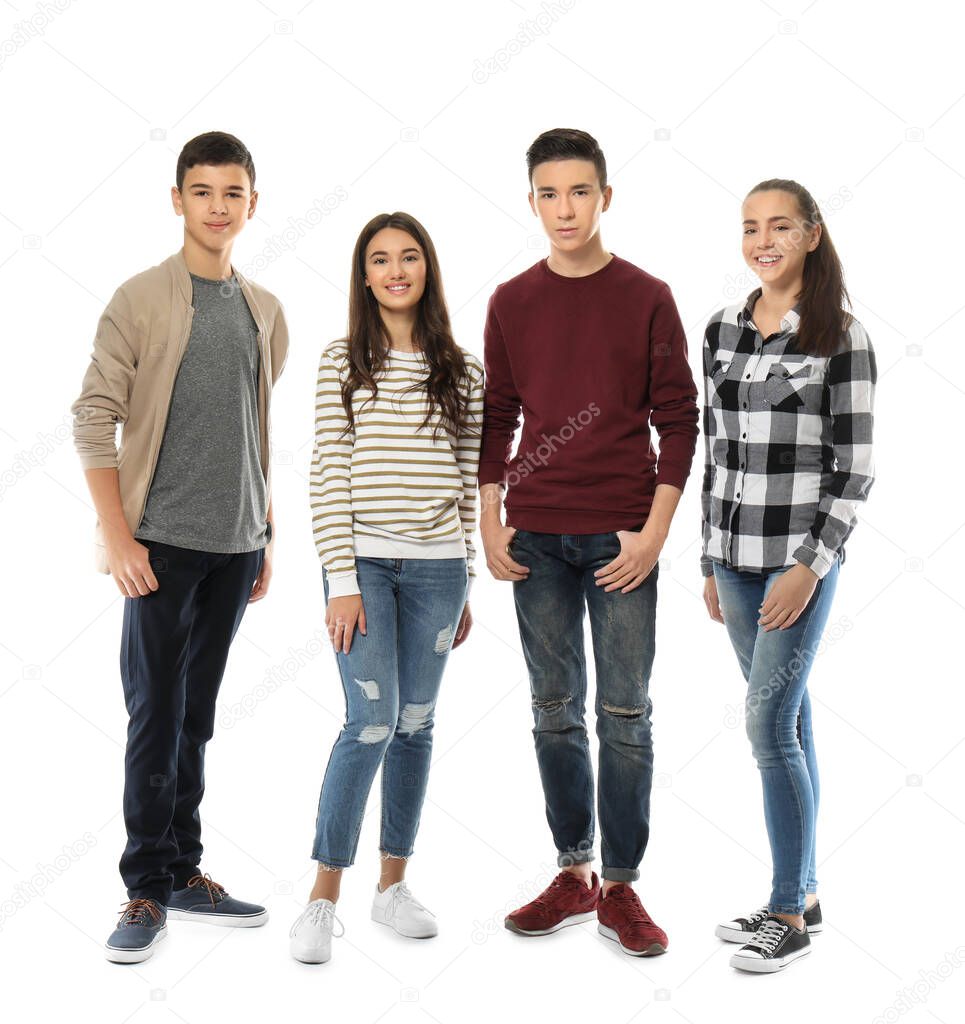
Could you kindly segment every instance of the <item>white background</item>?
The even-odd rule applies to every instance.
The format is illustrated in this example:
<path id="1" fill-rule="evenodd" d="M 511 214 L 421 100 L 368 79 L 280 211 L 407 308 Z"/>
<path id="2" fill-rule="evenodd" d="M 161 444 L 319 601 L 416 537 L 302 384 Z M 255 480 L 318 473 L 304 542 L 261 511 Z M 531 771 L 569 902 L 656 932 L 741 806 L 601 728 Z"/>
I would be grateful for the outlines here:
<path id="1" fill-rule="evenodd" d="M 597 1019 L 706 1023 L 726 1020 L 961 1022 L 965 969 L 944 959 L 963 944 L 961 878 L 965 817 L 961 629 L 961 251 L 965 166 L 965 86 L 953 4 L 806 3 L 489 3 L 74 3 L 40 16 L 28 0 L 5 0 L 0 7 L 4 147 L 0 215 L 4 371 L 0 429 L 0 499 L 6 560 L 0 677 L 3 825 L 0 841 L 0 951 L 11 1020 L 91 1019 L 106 1023 L 309 1018 L 367 1022 Z M 631 959 L 587 924 L 541 940 L 521 940 L 501 928 L 502 916 L 555 873 L 532 746 L 528 687 L 509 589 L 480 568 L 472 639 L 452 655 L 437 712 L 435 762 L 411 882 L 440 917 L 439 938 L 407 943 L 367 919 L 377 867 L 377 789 L 338 911 L 347 929 L 327 967 L 307 969 L 288 958 L 288 929 L 311 889 L 310 847 L 320 778 L 343 713 L 334 657 L 320 645 L 323 602 L 306 495 L 318 350 L 344 331 L 351 245 L 374 213 L 401 208 L 421 219 L 437 244 L 458 342 L 481 356 L 485 303 L 494 286 L 546 255 L 541 233 L 527 206 L 524 152 L 537 133 L 557 125 L 588 129 L 605 148 L 614 195 L 602 229 L 607 248 L 670 282 L 686 326 L 695 373 L 707 316 L 755 286 L 740 257 L 739 200 L 761 178 L 797 177 L 822 204 L 855 304 L 878 352 L 877 480 L 849 547 L 829 625 L 841 633 L 819 656 L 811 677 L 823 787 L 819 826 L 819 876 L 827 925 L 808 960 L 775 977 L 735 973 L 713 926 L 766 900 L 771 878 L 757 771 L 738 717 L 743 685 L 724 631 L 704 613 L 697 567 L 700 469 L 695 469 L 664 553 L 653 683 L 656 759 L 652 838 L 638 891 L 671 938 L 667 956 Z M 100 951 L 125 895 L 115 867 L 125 839 L 120 809 L 126 720 L 117 665 L 122 598 L 92 567 L 93 512 L 68 429 L 99 313 L 117 284 L 180 248 L 182 231 L 168 200 L 180 146 L 212 128 L 236 132 L 254 152 L 261 203 L 235 248 L 235 265 L 248 269 L 316 202 L 328 212 L 252 273 L 286 304 L 292 354 L 274 395 L 276 562 L 271 594 L 245 617 L 221 692 L 218 735 L 209 748 L 205 867 L 239 897 L 269 904 L 270 924 L 252 933 L 174 922 L 153 960 L 134 967 L 107 964 Z M 899 992 L 917 983 L 920 1003 L 902 1013 Z"/>

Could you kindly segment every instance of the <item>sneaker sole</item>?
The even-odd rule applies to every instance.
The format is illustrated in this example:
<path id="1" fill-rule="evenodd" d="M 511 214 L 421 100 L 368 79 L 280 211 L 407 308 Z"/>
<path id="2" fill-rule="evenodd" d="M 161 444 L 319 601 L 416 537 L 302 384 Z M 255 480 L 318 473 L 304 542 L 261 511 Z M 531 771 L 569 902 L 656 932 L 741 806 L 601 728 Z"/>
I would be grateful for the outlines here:
<path id="1" fill-rule="evenodd" d="M 658 942 L 654 942 L 645 950 L 633 950 L 623 945 L 617 932 L 613 929 L 602 924 L 598 924 L 598 932 L 602 935 L 616 942 L 625 953 L 629 955 L 641 957 L 661 955 L 666 952 L 666 947 Z"/>
<path id="2" fill-rule="evenodd" d="M 554 933 L 562 928 L 591 921 L 597 919 L 597 911 L 593 910 L 588 912 L 570 915 L 555 925 L 547 929 L 537 930 L 527 930 L 520 927 L 508 918 L 504 922 L 505 927 L 516 934 L 527 936 L 540 936 Z"/>
<path id="3" fill-rule="evenodd" d="M 259 914 L 246 916 L 230 915 L 220 915 L 203 912 L 196 912 L 167 908 L 167 917 L 172 920 L 195 921 L 225 927 L 257 927 L 266 923 L 268 918 L 268 910 Z"/>
<path id="4" fill-rule="evenodd" d="M 393 930 L 402 937 L 418 939 L 426 939 L 438 936 L 438 929 L 430 931 L 422 932 L 405 931 L 399 927 L 373 912 L 370 918 L 375 922 L 381 924 Z"/>
<path id="5" fill-rule="evenodd" d="M 110 962 L 119 963 L 140 963 L 150 958 L 153 954 L 156 945 L 167 936 L 167 928 L 165 924 L 158 932 L 150 945 L 137 949 L 126 949 L 114 947 L 105 944 L 105 956 Z"/>
<path id="6" fill-rule="evenodd" d="M 741 944 L 745 944 L 753 938 L 755 932 L 745 931 L 738 931 L 734 929 L 729 929 L 724 925 L 719 925 L 715 930 L 715 936 L 725 942 Z M 808 933 L 811 935 L 820 934 L 823 929 L 823 923 L 808 926 Z"/>
<path id="7" fill-rule="evenodd" d="M 730 960 L 730 966 L 736 969 L 754 973 L 775 973 L 784 969 L 798 959 L 811 953 L 811 946 L 806 946 L 794 953 L 782 958 L 780 962 L 748 957 L 732 956 Z"/>
<path id="8" fill-rule="evenodd" d="M 307 954 L 302 956 L 298 955 L 292 951 L 290 951 L 292 956 L 297 962 L 305 964 L 312 965 L 327 963 L 331 958 L 331 952 L 329 951 L 328 955 L 320 958 L 309 959 Z"/>

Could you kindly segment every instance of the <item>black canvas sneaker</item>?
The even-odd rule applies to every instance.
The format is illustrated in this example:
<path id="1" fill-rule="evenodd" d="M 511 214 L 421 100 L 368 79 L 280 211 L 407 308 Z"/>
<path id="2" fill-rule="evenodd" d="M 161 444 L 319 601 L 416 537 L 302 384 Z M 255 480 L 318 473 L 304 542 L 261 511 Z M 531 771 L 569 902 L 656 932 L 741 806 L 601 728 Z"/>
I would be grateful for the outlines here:
<path id="1" fill-rule="evenodd" d="M 746 917 L 741 917 L 719 924 L 715 930 L 715 935 L 724 941 L 744 944 L 749 941 L 760 926 L 770 913 L 766 905 Z M 803 916 L 808 932 L 812 935 L 820 933 L 823 929 L 820 900 L 810 908 L 804 911 Z"/>
<path id="2" fill-rule="evenodd" d="M 770 973 L 778 971 L 811 952 L 810 936 L 806 927 L 799 930 L 776 915 L 770 913 L 759 927 L 751 940 L 740 948 L 730 959 L 730 965 L 740 970 L 758 973 Z"/>

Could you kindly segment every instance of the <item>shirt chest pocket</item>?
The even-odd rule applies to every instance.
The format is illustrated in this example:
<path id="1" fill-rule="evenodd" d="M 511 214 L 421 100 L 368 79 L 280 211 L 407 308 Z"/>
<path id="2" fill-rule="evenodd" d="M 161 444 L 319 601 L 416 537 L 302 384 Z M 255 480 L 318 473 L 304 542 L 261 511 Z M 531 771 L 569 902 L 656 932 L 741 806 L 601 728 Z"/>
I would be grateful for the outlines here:
<path id="1" fill-rule="evenodd" d="M 709 394 L 712 405 L 719 408 L 731 408 L 737 400 L 738 381 L 728 377 L 732 364 L 732 360 L 715 360 L 710 369 L 709 376 L 710 387 Z"/>
<path id="2" fill-rule="evenodd" d="M 775 362 L 769 367 L 764 386 L 764 395 L 768 404 L 777 410 L 795 412 L 806 403 L 810 387 L 814 381 L 812 374 L 813 366 L 809 363 L 789 363 Z"/>

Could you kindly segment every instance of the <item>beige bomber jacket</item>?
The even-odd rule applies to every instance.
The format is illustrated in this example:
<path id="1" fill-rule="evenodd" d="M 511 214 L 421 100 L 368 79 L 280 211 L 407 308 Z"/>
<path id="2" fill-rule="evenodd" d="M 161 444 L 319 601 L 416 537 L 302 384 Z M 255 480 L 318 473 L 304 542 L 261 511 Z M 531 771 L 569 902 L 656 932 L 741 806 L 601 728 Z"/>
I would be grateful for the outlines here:
<path id="1" fill-rule="evenodd" d="M 164 432 L 174 384 L 190 335 L 193 313 L 191 279 L 181 250 L 158 265 L 132 277 L 116 290 L 98 322 L 91 361 L 83 380 L 81 393 L 72 406 L 74 443 L 84 469 L 117 467 L 123 512 L 133 534 L 141 523 Z M 275 296 L 234 270 L 257 327 L 260 356 L 258 399 L 262 466 L 269 498 L 271 494 L 271 435 L 270 408 L 272 388 L 284 368 L 288 350 L 288 332 L 283 310 Z M 95 566 L 100 572 L 110 573 L 100 520 L 95 526 Z M 121 444 L 116 446 L 116 424 L 122 424 Z"/>

